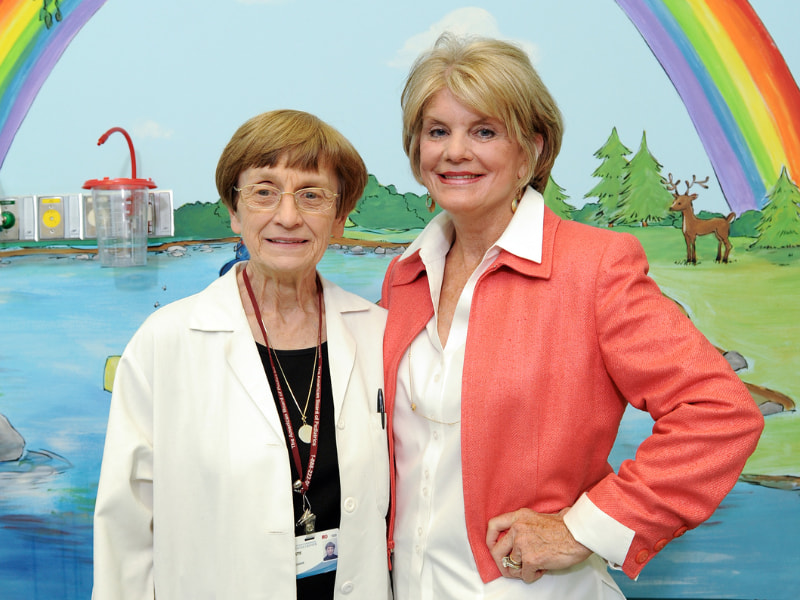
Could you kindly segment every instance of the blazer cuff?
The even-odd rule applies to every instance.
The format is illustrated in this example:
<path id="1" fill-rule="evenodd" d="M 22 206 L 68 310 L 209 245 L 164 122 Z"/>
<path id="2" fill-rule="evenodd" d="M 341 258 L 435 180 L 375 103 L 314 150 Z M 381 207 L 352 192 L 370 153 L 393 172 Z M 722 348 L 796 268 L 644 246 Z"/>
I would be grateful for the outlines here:
<path id="1" fill-rule="evenodd" d="M 627 555 L 635 534 L 633 530 L 615 520 L 600 510 L 589 498 L 584 492 L 573 506 L 564 515 L 564 522 L 570 532 L 576 540 L 604 559 L 614 568 L 619 569 L 624 562 Z"/>

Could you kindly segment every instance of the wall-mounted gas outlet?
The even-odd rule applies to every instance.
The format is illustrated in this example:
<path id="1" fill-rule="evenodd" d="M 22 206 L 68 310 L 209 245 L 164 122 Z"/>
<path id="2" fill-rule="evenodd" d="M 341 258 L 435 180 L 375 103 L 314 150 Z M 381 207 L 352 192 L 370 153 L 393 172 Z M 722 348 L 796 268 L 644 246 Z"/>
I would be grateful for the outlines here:
<path id="1" fill-rule="evenodd" d="M 97 238 L 97 222 L 92 193 L 74 193 L 61 195 L 5 197 L 0 199 L 0 242 L 72 239 L 90 240 Z M 147 237 L 172 237 L 174 233 L 173 192 L 169 190 L 147 190 Z"/>
<path id="2" fill-rule="evenodd" d="M 16 201 L 12 199 L 4 199 L 0 201 L 0 240 L 19 240 L 19 230 Z"/>
<path id="3" fill-rule="evenodd" d="M 36 206 L 36 200 L 34 196 L 23 196 L 19 197 L 0 198 L 0 241 L 33 241 L 37 239 Z"/>

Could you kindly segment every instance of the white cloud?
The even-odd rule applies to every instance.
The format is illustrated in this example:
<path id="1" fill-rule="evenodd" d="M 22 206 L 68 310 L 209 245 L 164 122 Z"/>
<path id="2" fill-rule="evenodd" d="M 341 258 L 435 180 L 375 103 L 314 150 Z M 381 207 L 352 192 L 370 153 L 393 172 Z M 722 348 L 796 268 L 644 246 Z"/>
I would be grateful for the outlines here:
<path id="1" fill-rule="evenodd" d="M 165 128 L 158 123 L 152 120 L 149 120 L 138 123 L 132 130 L 133 137 L 138 138 L 163 139 L 168 139 L 172 137 L 174 133 L 174 130 Z"/>
<path id="2" fill-rule="evenodd" d="M 430 28 L 409 38 L 391 61 L 388 66 L 407 69 L 420 53 L 432 47 L 439 35 L 446 31 L 459 35 L 475 35 L 512 41 L 521 47 L 529 56 L 535 64 L 537 53 L 536 45 L 522 40 L 510 40 L 501 35 L 497 22 L 494 16 L 484 9 L 475 7 L 464 7 L 451 12 L 438 22 L 433 24 Z"/>

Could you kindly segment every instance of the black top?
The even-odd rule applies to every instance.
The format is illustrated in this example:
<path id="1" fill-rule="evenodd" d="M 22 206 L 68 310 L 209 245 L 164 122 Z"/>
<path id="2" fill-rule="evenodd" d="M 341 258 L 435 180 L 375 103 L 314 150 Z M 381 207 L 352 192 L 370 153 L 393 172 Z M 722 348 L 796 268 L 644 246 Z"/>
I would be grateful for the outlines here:
<path id="1" fill-rule="evenodd" d="M 311 512 L 316 516 L 315 529 L 321 531 L 339 527 L 340 519 L 341 491 L 335 433 L 335 420 L 327 342 L 321 347 L 322 365 L 322 387 L 317 458 L 307 494 Z M 304 407 L 311 382 L 316 387 L 316 371 L 314 367 L 316 347 L 298 350 L 277 350 L 275 366 L 293 427 L 303 470 L 307 468 L 311 445 L 301 441 L 297 433 L 303 424 L 300 411 Z M 313 576 L 297 579 L 297 600 L 334 598 L 335 571 Z M 293 481 L 304 479 L 305 473 L 298 474 L 293 460 L 267 348 L 261 344 L 257 345 L 284 432 Z M 300 519 L 304 511 L 302 494 L 293 492 L 295 523 Z M 315 389 L 312 389 L 306 413 L 306 422 L 313 427 L 314 420 Z M 304 535 L 303 526 L 295 526 L 295 536 Z M 288 387 L 294 391 L 300 410 L 296 406 Z M 288 380 L 289 387 L 284 379 L 283 373 Z"/>

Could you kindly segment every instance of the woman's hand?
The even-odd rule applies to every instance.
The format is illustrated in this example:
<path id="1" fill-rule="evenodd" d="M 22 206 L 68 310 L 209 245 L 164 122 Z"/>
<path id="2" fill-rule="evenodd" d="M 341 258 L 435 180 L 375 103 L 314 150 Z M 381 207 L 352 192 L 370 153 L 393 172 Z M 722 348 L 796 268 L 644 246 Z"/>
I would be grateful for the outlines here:
<path id="1" fill-rule="evenodd" d="M 564 509 L 557 514 L 542 514 L 523 508 L 511 513 L 496 516 L 489 521 L 486 542 L 502 576 L 513 578 L 520 578 L 528 584 L 540 579 L 548 570 L 558 570 L 570 567 L 587 559 L 591 554 L 590 550 L 575 540 L 563 521 L 563 515 L 568 509 Z M 515 569 L 514 563 L 520 563 L 521 567 Z M 504 566 L 504 556 L 509 558 L 505 562 L 509 566 Z"/>

